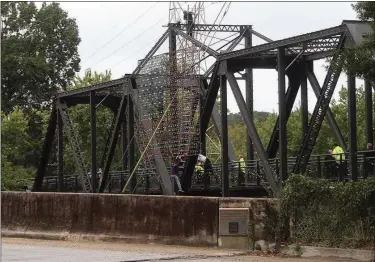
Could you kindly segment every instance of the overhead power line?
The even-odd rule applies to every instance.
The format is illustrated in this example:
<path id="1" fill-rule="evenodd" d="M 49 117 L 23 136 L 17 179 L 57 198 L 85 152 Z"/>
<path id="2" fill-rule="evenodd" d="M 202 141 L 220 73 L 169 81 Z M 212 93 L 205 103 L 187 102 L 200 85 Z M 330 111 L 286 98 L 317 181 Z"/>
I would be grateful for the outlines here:
<path id="1" fill-rule="evenodd" d="M 126 30 L 136 23 L 136 22 L 146 14 L 160 2 L 156 2 L 155 4 L 150 7 L 143 13 L 135 19 L 132 23 L 128 25 L 124 28 L 111 39 L 105 43 L 105 44 L 100 47 L 85 60 L 88 60 L 96 54 L 102 49 L 107 46 L 107 45 L 115 39 Z"/>
<path id="2" fill-rule="evenodd" d="M 105 60 L 111 56 L 116 53 L 123 48 L 137 39 L 145 33 L 150 30 L 161 22 L 166 18 L 164 17 L 158 21 L 150 27 L 144 31 L 140 34 L 135 37 L 131 40 L 126 43 L 117 49 L 95 64 L 96 65 L 97 65 Z"/>

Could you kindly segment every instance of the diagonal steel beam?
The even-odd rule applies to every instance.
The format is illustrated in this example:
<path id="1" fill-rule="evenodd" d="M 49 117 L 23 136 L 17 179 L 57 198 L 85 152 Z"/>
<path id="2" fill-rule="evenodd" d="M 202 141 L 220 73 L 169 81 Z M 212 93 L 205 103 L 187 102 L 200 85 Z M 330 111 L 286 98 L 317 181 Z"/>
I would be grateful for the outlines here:
<path id="1" fill-rule="evenodd" d="M 133 70 L 132 77 L 134 77 L 139 73 L 144 66 L 156 52 L 164 42 L 167 38 L 169 33 L 169 30 L 166 30 L 166 31 L 152 48 L 146 56 L 138 65 L 134 71 Z"/>
<path id="2" fill-rule="evenodd" d="M 225 51 L 232 51 L 240 42 L 243 38 L 244 37 L 242 33 L 238 38 L 235 39 Z M 214 68 L 215 64 L 212 64 L 207 70 L 204 74 L 203 76 L 206 77 L 208 77 L 212 72 Z"/>
<path id="3" fill-rule="evenodd" d="M 219 138 L 221 138 L 221 118 L 218 107 L 217 107 L 216 103 L 215 103 L 212 111 L 211 120 L 214 126 L 215 131 Z M 228 136 L 228 153 L 229 161 L 236 161 L 237 159 L 234 149 L 233 145 L 231 142 L 230 138 Z M 205 97 L 206 97 L 208 82 L 207 84 L 207 80 L 203 80 L 204 84 L 203 88 L 201 85 L 201 91 L 204 96 Z"/>
<path id="4" fill-rule="evenodd" d="M 180 30 L 174 27 L 171 27 L 171 30 L 175 31 L 177 34 L 183 37 L 191 42 L 202 51 L 204 51 L 213 56 L 216 58 L 219 56 L 219 53 L 192 37 Z"/>
<path id="5" fill-rule="evenodd" d="M 293 170 L 294 173 L 304 173 L 306 169 L 308 162 L 314 146 L 327 111 L 339 77 L 342 70 L 343 60 L 342 50 L 344 46 L 345 39 L 345 35 L 343 35 L 340 40 L 339 47 L 332 60 L 329 68 L 322 88 L 320 94 L 319 98 L 316 104 L 309 124 L 309 128 L 307 133 L 304 138 L 302 145 Z"/>
<path id="6" fill-rule="evenodd" d="M 56 130 L 57 122 L 57 112 L 56 103 L 54 103 L 53 108 L 52 108 L 49 120 L 46 134 L 43 145 L 42 152 L 41 157 L 40 155 L 39 163 L 34 182 L 33 186 L 32 191 L 40 191 L 43 181 L 51 150 Z"/>
<path id="7" fill-rule="evenodd" d="M 211 79 L 209 85 L 207 94 L 202 112 L 200 116 L 200 120 L 198 124 L 200 123 L 201 132 L 205 133 L 208 127 L 209 121 L 210 120 L 220 86 L 219 78 L 217 74 L 219 67 L 219 63 L 215 61 L 215 65 Z M 195 165 L 197 161 L 197 155 L 190 155 L 188 159 L 184 169 L 184 173 L 182 179 L 182 186 L 185 192 L 191 187 L 191 180 Z"/>
<path id="8" fill-rule="evenodd" d="M 167 170 L 160 148 L 154 147 L 153 146 L 152 153 L 152 157 L 153 157 L 157 173 L 161 179 L 163 192 L 166 195 L 173 195 L 172 184 L 169 173 Z M 131 80 L 130 86 L 131 90 L 129 90 L 130 95 L 133 102 L 134 109 L 138 112 L 142 112 L 142 105 L 140 105 L 138 101 L 136 91 L 135 93 L 136 85 L 135 80 Z M 141 121 L 140 125 L 147 131 L 152 133 L 152 123 L 150 119 L 145 119 Z M 157 138 L 153 138 L 154 141 Z"/>
<path id="9" fill-rule="evenodd" d="M 246 125 L 250 137 L 251 137 L 255 147 L 262 162 L 265 173 L 268 181 L 275 195 L 278 195 L 280 191 L 280 187 L 276 180 L 276 176 L 271 168 L 265 151 L 251 116 L 236 80 L 233 72 L 227 72 L 227 78 L 232 90 L 234 96 L 236 100 L 242 116 Z"/>
<path id="10" fill-rule="evenodd" d="M 328 106 L 327 112 L 325 117 L 331 129 L 338 140 L 340 145 L 346 153 L 347 149 L 347 146 L 344 139 L 342 134 L 334 117 L 332 112 Z M 307 71 L 307 76 L 314 92 L 314 93 L 318 100 L 321 92 L 321 88 L 319 83 L 315 75 L 312 71 L 308 70 Z"/>
<path id="11" fill-rule="evenodd" d="M 295 101 L 299 90 L 300 82 L 300 71 L 298 67 L 296 67 L 293 71 L 293 73 L 289 74 L 289 85 L 286 94 L 286 120 L 287 122 L 291 114 L 293 107 Z M 273 132 L 270 139 L 267 149 L 267 155 L 269 159 L 275 158 L 277 154 L 279 146 L 279 116 L 278 116 L 273 129 Z"/>
<path id="12" fill-rule="evenodd" d="M 123 86 L 123 93 L 121 99 L 120 105 L 118 110 L 116 116 L 115 124 L 114 124 L 111 138 L 108 149 L 106 154 L 106 158 L 102 173 L 101 179 L 100 180 L 98 193 L 103 193 L 105 188 L 106 188 L 109 170 L 113 157 L 117 143 L 118 138 L 121 125 L 122 122 L 124 118 L 127 101 L 128 90 L 130 83 L 129 84 L 129 79 L 127 79 Z"/>

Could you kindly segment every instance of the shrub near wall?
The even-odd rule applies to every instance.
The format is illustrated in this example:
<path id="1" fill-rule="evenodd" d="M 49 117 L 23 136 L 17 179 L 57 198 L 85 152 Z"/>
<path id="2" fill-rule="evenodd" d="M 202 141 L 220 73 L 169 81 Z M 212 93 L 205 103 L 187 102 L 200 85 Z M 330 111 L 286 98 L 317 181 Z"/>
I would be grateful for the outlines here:
<path id="1" fill-rule="evenodd" d="M 317 180 L 301 175 L 292 175 L 287 181 L 283 190 L 282 209 L 282 213 L 290 218 L 293 223 L 291 230 L 293 233 L 292 240 L 304 245 L 317 245 L 333 247 L 372 248 L 375 237 L 374 233 L 375 201 L 375 178 L 370 178 L 362 181 L 330 182 L 326 180 Z"/>
<path id="2" fill-rule="evenodd" d="M 76 234 L 87 234 L 104 235 L 137 241 L 148 242 L 152 241 L 170 244 L 205 245 L 217 246 L 218 204 L 218 198 L 178 197 L 122 195 L 98 194 L 41 193 L 3 192 L 1 196 L 2 206 L 2 229 L 16 231 L 33 232 L 37 231 Z"/>

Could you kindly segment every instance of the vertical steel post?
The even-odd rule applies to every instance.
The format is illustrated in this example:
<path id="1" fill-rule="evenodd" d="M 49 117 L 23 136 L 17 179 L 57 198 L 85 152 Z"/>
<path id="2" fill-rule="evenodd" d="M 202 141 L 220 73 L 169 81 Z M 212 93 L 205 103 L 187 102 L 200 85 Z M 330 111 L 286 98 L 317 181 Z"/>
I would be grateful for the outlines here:
<path id="1" fill-rule="evenodd" d="M 206 155 L 206 132 L 201 127 L 200 130 L 200 135 L 201 153 L 204 155 Z M 200 94 L 200 98 L 199 102 L 200 108 L 200 116 L 202 115 L 204 107 L 205 99 L 203 94 Z M 201 117 L 200 118 L 199 122 L 200 120 L 201 122 Z"/>
<path id="2" fill-rule="evenodd" d="M 373 117 L 372 94 L 372 88 L 370 82 L 367 80 L 365 80 L 365 97 L 366 125 L 366 139 L 367 143 L 369 143 L 373 144 Z"/>
<path id="3" fill-rule="evenodd" d="M 126 171 L 128 166 L 128 155 L 129 153 L 127 147 L 128 147 L 127 134 L 127 127 L 126 118 L 127 120 L 126 113 L 124 119 L 122 123 L 122 128 L 121 130 L 122 132 L 121 136 L 122 140 L 122 147 L 121 145 L 122 151 L 122 171 Z M 121 190 L 124 186 L 124 178 L 122 173 L 120 180 L 120 182 Z"/>
<path id="4" fill-rule="evenodd" d="M 176 55 L 177 45 L 177 37 L 176 32 L 170 29 L 169 32 L 169 65 L 170 83 L 170 88 L 169 86 L 170 93 L 170 97 L 171 103 L 170 112 L 172 116 L 171 122 L 169 124 L 170 133 L 169 134 L 171 141 L 175 141 L 178 136 L 177 135 L 178 129 L 177 125 L 179 124 L 178 117 L 178 103 L 177 94 L 178 90 L 176 86 L 176 81 L 173 79 L 177 72 L 177 59 Z M 174 149 L 177 149 L 175 147 L 171 148 L 172 154 L 177 154 Z"/>
<path id="5" fill-rule="evenodd" d="M 63 171 L 63 124 L 59 110 L 57 110 L 57 116 L 58 136 L 58 190 L 59 192 L 63 192 L 64 190 Z"/>
<path id="6" fill-rule="evenodd" d="M 281 181 L 287 180 L 287 134 L 286 125 L 287 121 L 286 114 L 286 110 L 285 77 L 285 48 L 279 48 L 277 57 L 278 77 L 279 107 L 279 137 L 280 145 L 279 149 L 280 163 L 280 175 Z"/>
<path id="7" fill-rule="evenodd" d="M 251 117 L 253 117 L 253 110 L 254 112 L 253 103 L 253 69 L 251 68 L 246 68 L 245 71 L 245 80 L 246 100 L 246 104 L 250 113 Z M 247 154 L 247 159 L 249 160 L 253 160 L 254 158 L 254 146 L 250 136 L 248 135 L 246 136 L 247 140 L 246 144 Z M 246 31 L 244 35 L 245 43 L 245 48 L 248 48 L 252 46 L 252 33 L 250 30 L 246 29 Z M 249 132 L 246 133 L 249 134 Z"/>
<path id="8" fill-rule="evenodd" d="M 302 139 L 307 134 L 308 130 L 308 100 L 307 81 L 307 70 L 303 70 L 303 74 L 301 78 L 301 99 L 302 127 Z M 307 67 L 306 63 L 305 66 Z"/>
<path id="9" fill-rule="evenodd" d="M 229 170 L 228 166 L 229 162 L 228 153 L 228 136 L 227 113 L 227 80 L 225 75 L 221 75 L 220 78 L 221 103 L 221 115 L 222 133 L 221 138 L 222 160 L 222 196 L 225 197 L 229 197 Z"/>
<path id="10" fill-rule="evenodd" d="M 357 125 L 356 112 L 356 80 L 354 76 L 348 73 L 347 77 L 348 87 L 348 105 L 349 139 L 349 157 L 350 173 L 354 181 L 358 180 L 357 157 L 357 129 L 356 123 Z"/>
<path id="11" fill-rule="evenodd" d="M 96 110 L 95 91 L 91 91 L 90 94 L 90 114 L 91 134 L 91 177 L 92 189 L 92 193 L 95 193 L 97 190 L 97 153 L 96 148 L 97 150 L 96 127 Z"/>
<path id="12" fill-rule="evenodd" d="M 130 95 L 129 94 L 127 98 L 128 100 L 128 118 L 127 116 L 128 122 L 128 136 L 129 156 L 129 175 L 132 173 L 135 167 L 135 148 L 134 127 L 135 123 L 134 114 L 134 105 Z M 131 190 L 133 190 L 136 184 L 136 176 L 135 174 L 132 178 L 131 185 Z"/>

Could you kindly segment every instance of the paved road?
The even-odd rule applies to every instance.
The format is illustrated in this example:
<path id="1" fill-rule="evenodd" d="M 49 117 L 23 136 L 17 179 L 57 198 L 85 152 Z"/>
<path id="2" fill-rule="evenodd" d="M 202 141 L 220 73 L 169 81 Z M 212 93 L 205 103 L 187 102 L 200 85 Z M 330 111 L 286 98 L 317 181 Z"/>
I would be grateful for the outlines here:
<path id="1" fill-rule="evenodd" d="M 215 262 L 251 262 L 310 261 L 324 262 L 333 261 L 342 261 L 344 260 L 321 259 L 261 257 L 245 255 L 237 251 L 223 250 L 211 248 L 194 248 L 174 246 L 149 245 L 116 243 L 92 242 L 80 242 L 58 241 L 24 239 L 6 238 L 2 238 L 2 262 L 21 261 L 39 262 L 43 261 L 64 262 L 78 261 L 83 262 L 90 261 L 101 262 L 160 261 L 192 261 Z"/>

